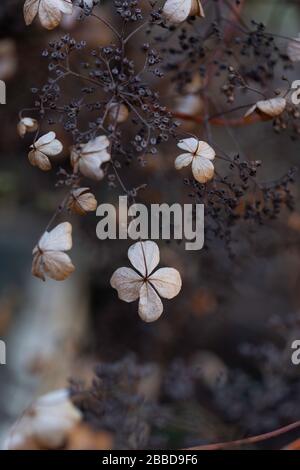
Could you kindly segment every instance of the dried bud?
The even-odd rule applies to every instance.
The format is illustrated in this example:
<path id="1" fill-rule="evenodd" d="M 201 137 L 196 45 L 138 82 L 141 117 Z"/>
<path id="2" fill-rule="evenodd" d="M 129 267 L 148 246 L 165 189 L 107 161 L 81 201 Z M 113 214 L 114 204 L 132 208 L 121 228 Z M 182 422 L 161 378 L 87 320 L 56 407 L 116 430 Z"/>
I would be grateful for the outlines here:
<path id="1" fill-rule="evenodd" d="M 121 123 L 125 122 L 128 118 L 129 114 L 129 111 L 126 105 L 122 104 L 114 103 L 112 103 L 109 109 L 109 110 L 108 114 L 109 118 L 112 122 Z"/>
<path id="2" fill-rule="evenodd" d="M 92 193 L 91 193 L 89 188 L 79 188 L 72 191 L 69 200 L 67 204 L 67 208 L 73 212 L 82 215 L 86 215 L 86 213 L 91 211 L 95 211 L 97 207 L 97 201 Z"/>
<path id="3" fill-rule="evenodd" d="M 35 132 L 38 128 L 38 124 L 37 120 L 29 117 L 23 117 L 19 122 L 17 128 L 19 135 L 23 138 L 27 132 Z"/>

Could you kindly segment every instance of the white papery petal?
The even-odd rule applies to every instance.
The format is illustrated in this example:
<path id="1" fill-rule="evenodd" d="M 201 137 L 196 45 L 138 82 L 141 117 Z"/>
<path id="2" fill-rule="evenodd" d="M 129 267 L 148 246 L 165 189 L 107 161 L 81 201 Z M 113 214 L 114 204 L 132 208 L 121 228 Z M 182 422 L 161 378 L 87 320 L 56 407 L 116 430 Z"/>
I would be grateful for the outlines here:
<path id="1" fill-rule="evenodd" d="M 178 156 L 175 161 L 175 167 L 178 171 L 179 170 L 187 166 L 192 162 L 193 158 L 193 156 L 189 153 L 185 153 Z"/>
<path id="2" fill-rule="evenodd" d="M 287 50 L 287 54 L 290 59 L 292 62 L 296 62 L 300 61 L 300 33 L 298 38 L 295 38 L 288 43 Z"/>
<path id="3" fill-rule="evenodd" d="M 107 137 L 105 136 L 100 136 L 90 141 L 82 147 L 82 154 L 98 153 L 109 147 L 110 143 Z"/>
<path id="4" fill-rule="evenodd" d="M 126 302 L 131 302 L 136 300 L 139 298 L 139 294 L 143 281 L 140 275 L 130 268 L 125 267 L 121 267 L 115 271 L 111 278 L 110 283 L 113 288 L 117 290 L 119 298 Z"/>
<path id="5" fill-rule="evenodd" d="M 104 173 L 100 166 L 101 166 L 102 160 L 98 158 L 100 157 L 98 155 L 94 155 L 90 154 L 88 156 L 84 156 L 80 158 L 79 163 L 79 169 L 82 174 L 87 177 L 96 180 L 100 180 L 104 177 Z"/>
<path id="6" fill-rule="evenodd" d="M 190 14 L 192 6 L 192 0 L 167 0 L 163 8 L 163 13 L 167 20 L 175 24 L 181 23 L 187 19 Z"/>
<path id="7" fill-rule="evenodd" d="M 257 109 L 261 112 L 268 116 L 273 117 L 275 117 L 281 114 L 284 110 L 286 106 L 286 101 L 284 98 L 280 97 L 276 97 L 268 100 L 263 100 L 259 101 L 254 105 L 245 113 L 245 117 L 247 117 L 257 110 Z"/>
<path id="8" fill-rule="evenodd" d="M 142 286 L 140 290 L 139 313 L 140 317 L 146 322 L 152 322 L 158 319 L 161 315 L 163 311 L 163 305 L 159 296 L 148 282 L 145 282 Z"/>
<path id="9" fill-rule="evenodd" d="M 207 143 L 204 141 L 200 141 L 199 140 L 198 145 L 196 152 L 196 156 L 200 156 L 207 159 L 212 160 L 215 158 L 215 152 L 213 148 Z"/>
<path id="10" fill-rule="evenodd" d="M 49 156 L 55 156 L 62 152 L 63 148 L 63 146 L 61 142 L 59 140 L 55 139 L 50 142 L 50 143 L 40 146 L 39 149 L 40 151 Z"/>
<path id="11" fill-rule="evenodd" d="M 188 95 L 178 97 L 176 100 L 176 106 L 175 111 L 185 114 L 195 115 L 201 112 L 203 108 L 203 102 L 201 97 L 195 94 L 186 94 Z"/>
<path id="12" fill-rule="evenodd" d="M 152 241 L 139 241 L 130 247 L 128 251 L 128 257 L 131 263 L 136 270 L 143 276 L 149 276 L 155 268 L 159 263 L 160 257 L 158 245 Z"/>
<path id="13" fill-rule="evenodd" d="M 197 150 L 199 141 L 197 139 L 193 138 L 186 138 L 188 139 L 183 139 L 178 142 L 177 146 L 182 149 L 192 154 L 194 154 Z"/>
<path id="14" fill-rule="evenodd" d="M 268 115 L 269 116 L 274 117 L 280 115 L 284 110 L 286 106 L 286 100 L 281 97 L 277 97 L 272 99 L 263 101 L 258 101 L 257 104 L 257 108 L 262 112 Z"/>
<path id="15" fill-rule="evenodd" d="M 38 127 L 38 123 L 36 119 L 31 118 L 27 117 L 25 117 L 21 119 L 18 124 L 18 131 L 20 136 L 23 137 L 25 136 L 26 132 L 32 132 L 36 131 Z"/>
<path id="16" fill-rule="evenodd" d="M 60 23 L 62 16 L 62 14 L 60 10 L 52 5 L 50 4 L 49 6 L 49 0 L 41 0 L 39 6 L 39 18 L 41 23 L 43 27 L 49 30 L 51 30 L 55 28 Z"/>
<path id="17" fill-rule="evenodd" d="M 37 148 L 41 147 L 42 146 L 46 145 L 53 141 L 56 137 L 56 136 L 55 132 L 52 131 L 42 136 L 34 143 L 34 147 Z"/>
<path id="18" fill-rule="evenodd" d="M 46 251 L 66 251 L 72 249 L 72 226 L 69 222 L 65 222 L 58 225 L 53 229 L 50 232 L 46 231 L 43 235 L 39 241 L 38 245 L 41 251 L 45 252 Z"/>
<path id="19" fill-rule="evenodd" d="M 206 158 L 197 156 L 193 158 L 192 167 L 192 172 L 195 179 L 200 183 L 205 183 L 212 179 L 214 175 L 214 166 L 210 160 Z"/>
<path id="20" fill-rule="evenodd" d="M 48 4 L 55 8 L 59 9 L 62 13 L 67 14 L 71 14 L 73 10 L 72 0 L 44 0 L 48 2 Z"/>
<path id="21" fill-rule="evenodd" d="M 176 269 L 172 268 L 161 268 L 156 271 L 150 276 L 149 281 L 154 287 L 157 291 L 160 296 L 164 298 L 171 299 L 177 295 L 180 291 L 182 286 L 182 282 L 180 274 Z"/>
<path id="22" fill-rule="evenodd" d="M 55 280 L 60 281 L 65 280 L 75 269 L 70 258 L 66 253 L 59 251 L 45 251 L 42 256 L 42 260 L 44 272 L 51 278 Z"/>

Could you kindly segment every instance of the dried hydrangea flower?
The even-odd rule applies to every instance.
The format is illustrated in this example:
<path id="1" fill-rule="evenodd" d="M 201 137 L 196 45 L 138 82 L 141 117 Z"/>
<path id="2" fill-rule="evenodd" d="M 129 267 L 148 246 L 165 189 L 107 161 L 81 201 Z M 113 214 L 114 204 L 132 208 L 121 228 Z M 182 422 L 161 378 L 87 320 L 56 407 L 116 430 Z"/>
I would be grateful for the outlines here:
<path id="1" fill-rule="evenodd" d="M 26 25 L 30 25 L 38 14 L 39 19 L 43 27 L 49 30 L 54 29 L 60 22 L 62 18 L 62 14 L 72 14 L 73 9 L 72 0 L 26 0 L 24 6 L 24 16 Z"/>
<path id="2" fill-rule="evenodd" d="M 67 203 L 67 208 L 73 212 L 82 215 L 86 215 L 86 213 L 91 211 L 95 211 L 97 207 L 97 201 L 92 193 L 91 193 L 89 188 L 78 188 L 71 191 L 70 197 Z"/>
<path id="3" fill-rule="evenodd" d="M 111 286 L 117 290 L 119 298 L 126 302 L 131 302 L 139 299 L 139 307 L 138 312 L 141 318 L 146 322 L 152 322 L 158 319 L 161 315 L 163 311 L 163 305 L 159 296 L 164 298 L 171 299 L 176 296 L 180 292 L 182 284 L 180 273 L 174 268 L 161 268 L 154 272 L 154 270 L 159 263 L 160 255 L 158 245 L 152 241 L 139 241 L 130 247 L 128 251 L 128 257 L 134 269 L 126 267 L 121 267 L 115 271 L 110 280 Z"/>
<path id="4" fill-rule="evenodd" d="M 125 122 L 128 118 L 129 114 L 129 111 L 126 105 L 122 104 L 114 103 L 112 103 L 109 108 L 108 116 L 112 122 L 116 121 L 117 123 L 121 123 Z"/>
<path id="5" fill-rule="evenodd" d="M 75 269 L 69 256 L 64 252 L 72 249 L 72 225 L 68 222 L 64 222 L 55 227 L 54 229 L 49 232 L 47 231 L 43 234 L 37 245 L 33 251 L 33 255 L 32 274 L 44 281 L 46 276 L 59 281 L 65 280 Z"/>
<path id="6" fill-rule="evenodd" d="M 27 132 L 35 132 L 38 128 L 38 124 L 37 120 L 29 117 L 25 117 L 21 119 L 20 120 L 17 127 L 17 128 L 19 135 L 23 138 Z"/>
<path id="7" fill-rule="evenodd" d="M 55 156 L 61 153 L 63 149 L 63 145 L 60 141 L 56 139 L 56 133 L 51 131 L 41 137 L 31 146 L 32 150 L 29 152 L 28 157 L 29 160 L 32 165 L 37 167 L 44 171 L 47 171 L 51 169 L 51 164 L 49 156 Z"/>
<path id="8" fill-rule="evenodd" d="M 195 16 L 205 17 L 204 11 L 200 0 L 167 0 L 163 8 L 163 13 L 167 20 L 174 24 L 178 24 L 186 20 L 190 16 L 197 15 Z"/>
<path id="9" fill-rule="evenodd" d="M 70 400 L 68 390 L 62 389 L 47 394 L 39 398 L 25 413 L 19 422 L 15 426 L 13 430 L 12 435 L 7 441 L 7 449 L 15 449 L 26 445 L 26 441 L 31 440 L 37 445 L 43 448 L 51 450 L 58 449 L 65 445 L 69 432 L 81 421 L 82 417 L 81 412 L 74 406 Z"/>
<path id="10" fill-rule="evenodd" d="M 254 105 L 245 113 L 245 117 L 249 117 L 252 113 L 257 112 L 265 116 L 270 117 L 275 117 L 281 115 L 284 110 L 286 106 L 286 101 L 284 98 L 280 97 L 276 97 L 268 100 L 263 100 L 259 101 Z"/>
<path id="11" fill-rule="evenodd" d="M 180 113 L 189 115 L 193 116 L 199 114 L 200 114 L 203 109 L 204 105 L 201 96 L 194 94 L 186 94 L 188 95 L 181 96 L 176 99 L 176 102 L 175 111 Z"/>
<path id="12" fill-rule="evenodd" d="M 292 62 L 296 62 L 300 61 L 300 32 L 297 38 L 295 38 L 288 43 L 287 50 L 287 54 L 289 58 Z"/>
<path id="13" fill-rule="evenodd" d="M 8 80 L 14 76 L 17 70 L 18 64 L 18 60 L 15 41 L 11 39 L 1 39 L 0 42 L 0 80 Z"/>
<path id="14" fill-rule="evenodd" d="M 195 179 L 200 183 L 205 183 L 212 179 L 214 175 L 214 166 L 212 162 L 215 157 L 215 152 L 213 148 L 207 143 L 203 141 L 200 141 L 194 138 L 189 138 L 179 141 L 177 146 L 186 152 L 178 156 L 175 161 L 175 168 L 179 170 L 191 164 L 192 166 L 192 172 Z"/>
<path id="15" fill-rule="evenodd" d="M 105 136 L 100 136 L 86 143 L 80 145 L 79 149 L 74 147 L 71 152 L 71 163 L 75 171 L 79 171 L 85 176 L 92 179 L 97 180 L 101 180 L 104 176 L 103 169 L 102 171 L 101 166 L 104 162 L 108 162 L 111 158 L 109 151 L 107 150 L 110 145 L 109 139 Z"/>

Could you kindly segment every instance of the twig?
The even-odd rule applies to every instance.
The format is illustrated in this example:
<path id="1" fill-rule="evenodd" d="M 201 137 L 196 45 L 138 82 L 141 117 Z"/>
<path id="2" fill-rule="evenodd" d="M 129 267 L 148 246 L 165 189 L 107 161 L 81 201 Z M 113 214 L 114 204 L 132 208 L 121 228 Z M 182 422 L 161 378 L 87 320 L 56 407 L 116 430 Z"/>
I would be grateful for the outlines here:
<path id="1" fill-rule="evenodd" d="M 225 449 L 229 447 L 233 447 L 246 444 L 253 444 L 267 440 L 281 435 L 300 427 L 300 420 L 283 427 L 270 432 L 246 438 L 233 441 L 212 444 L 193 447 L 185 450 L 220 450 Z"/>

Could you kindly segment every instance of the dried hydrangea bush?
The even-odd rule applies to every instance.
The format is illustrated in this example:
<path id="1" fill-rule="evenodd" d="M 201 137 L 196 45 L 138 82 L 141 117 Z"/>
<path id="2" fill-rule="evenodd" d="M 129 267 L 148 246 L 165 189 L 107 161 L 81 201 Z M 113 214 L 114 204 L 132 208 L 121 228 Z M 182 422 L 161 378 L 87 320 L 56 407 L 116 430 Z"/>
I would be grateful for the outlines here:
<path id="1" fill-rule="evenodd" d="M 142 191 L 145 187 L 143 172 L 153 159 L 164 159 L 165 143 L 172 141 L 183 153 L 174 152 L 174 178 L 181 178 L 191 202 L 205 204 L 206 245 L 214 238 L 222 239 L 230 255 L 234 257 L 234 230 L 240 224 L 259 225 L 278 216 L 282 209 L 293 209 L 294 202 L 290 186 L 294 179 L 295 168 L 281 176 L 262 181 L 258 171 L 264 163 L 252 155 L 246 155 L 237 136 L 240 127 L 256 125 L 274 127 L 274 140 L 286 131 L 294 141 L 300 136 L 299 111 L 290 99 L 291 93 L 289 80 L 284 75 L 299 59 L 299 38 L 278 37 L 260 23 L 247 24 L 240 14 L 244 2 L 184 0 L 151 1 L 121 0 L 112 2 L 112 22 L 105 17 L 102 2 L 89 0 L 26 0 L 24 6 L 25 24 L 40 23 L 42 27 L 51 30 L 59 26 L 65 15 L 76 15 L 78 20 L 84 22 L 88 17 L 110 32 L 112 42 L 97 45 L 89 51 L 84 38 L 78 41 L 67 34 L 50 42 L 42 55 L 48 63 L 49 76 L 46 83 L 34 89 L 34 107 L 21 110 L 18 131 L 22 138 L 29 132 L 33 136 L 28 155 L 29 163 L 43 171 L 58 171 L 57 186 L 66 188 L 66 193 L 33 251 L 33 274 L 44 280 L 46 275 L 59 281 L 65 279 L 76 269 L 66 251 L 72 248 L 71 225 L 65 221 L 55 226 L 57 217 L 66 217 L 68 211 L 81 215 L 95 211 L 98 199 L 89 186 L 97 184 L 120 189 L 120 195 L 127 195 L 129 202 L 143 201 Z M 181 286 L 180 274 L 172 268 L 156 271 L 164 277 L 156 280 L 145 265 L 138 273 L 125 268 L 116 271 L 110 284 L 118 290 L 120 298 L 128 302 L 140 298 L 139 314 L 145 321 L 155 321 L 162 312 L 162 304 L 157 292 L 163 297 L 172 298 L 179 293 Z M 216 125 L 225 129 L 231 142 L 231 150 L 224 149 L 217 139 Z M 138 174 L 141 183 L 129 188 L 125 173 L 131 165 Z M 139 241 L 140 249 L 151 243 L 158 249 L 155 243 Z M 132 55 L 132 49 L 139 47 L 139 53 Z M 128 287 L 124 294 L 124 276 Z M 141 263 L 135 258 L 133 266 Z"/>

